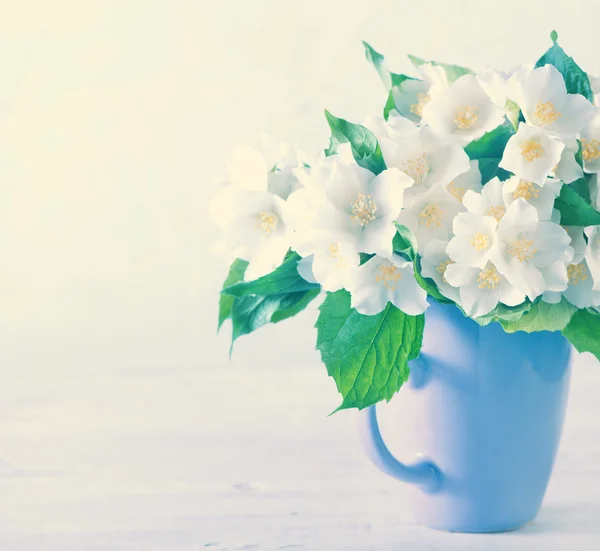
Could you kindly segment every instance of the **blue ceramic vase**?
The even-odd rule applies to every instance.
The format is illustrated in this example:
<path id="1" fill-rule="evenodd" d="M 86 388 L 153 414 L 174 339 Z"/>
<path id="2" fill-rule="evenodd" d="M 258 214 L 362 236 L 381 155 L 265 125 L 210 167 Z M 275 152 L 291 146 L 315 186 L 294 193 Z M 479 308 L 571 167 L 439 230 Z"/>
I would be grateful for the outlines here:
<path id="1" fill-rule="evenodd" d="M 378 425 L 375 406 L 360 412 L 361 437 L 368 456 L 385 473 L 414 487 L 407 493 L 416 522 L 438 529 L 462 532 L 493 532 L 513 530 L 534 519 L 539 511 L 555 460 L 563 426 L 569 386 L 571 349 L 568 342 L 559 332 L 505 333 L 498 322 L 482 327 L 466 317 L 454 306 L 435 302 L 427 309 L 423 346 L 420 357 L 410 363 L 411 376 L 391 405 L 401 408 L 393 413 L 402 416 L 399 430 L 404 462 L 394 457 L 384 443 Z"/>

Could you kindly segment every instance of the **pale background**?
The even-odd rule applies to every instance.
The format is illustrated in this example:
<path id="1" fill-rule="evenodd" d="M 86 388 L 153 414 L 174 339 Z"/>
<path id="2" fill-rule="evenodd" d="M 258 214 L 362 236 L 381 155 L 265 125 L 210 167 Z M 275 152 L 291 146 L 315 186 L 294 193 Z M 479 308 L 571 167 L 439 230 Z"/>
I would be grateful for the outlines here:
<path id="1" fill-rule="evenodd" d="M 90 369 L 98 366 L 227 364 L 227 329 L 215 340 L 216 300 L 227 267 L 207 253 L 217 236 L 205 212 L 213 181 L 223 172 L 226 154 L 232 145 L 261 130 L 315 153 L 326 143 L 327 129 L 322 113 L 325 106 L 335 114 L 359 121 L 369 112 L 381 110 L 384 92 L 376 74 L 364 59 L 361 38 L 386 55 L 391 68 L 399 72 L 411 70 L 405 53 L 481 68 L 488 64 L 502 69 L 536 58 L 550 45 L 549 32 L 556 27 L 561 44 L 588 72 L 600 71 L 596 40 L 600 6 L 588 1 L 555 2 L 538 0 L 404 2 L 391 0 L 347 1 L 307 0 L 193 1 L 46 1 L 5 2 L 0 25 L 0 295 L 0 360 L 5 369 L 21 364 Z M 232 365 L 244 365 L 251 355 L 264 364 L 304 363 L 314 359 L 312 319 L 309 315 L 241 340 Z"/>
<path id="2" fill-rule="evenodd" d="M 208 253 L 217 236 L 205 209 L 230 147 L 260 130 L 297 144 L 312 155 L 327 143 L 323 109 L 354 121 L 382 108 L 385 94 L 376 74 L 364 59 L 361 38 L 385 54 L 392 71 L 411 71 L 406 53 L 480 69 L 487 65 L 507 69 L 522 61 L 534 61 L 550 46 L 549 32 L 556 28 L 561 45 L 590 73 L 600 73 L 597 40 L 600 5 L 588 1 L 506 0 L 500 1 L 288 0 L 187 1 L 183 0 L 3 1 L 0 22 L 0 452 L 0 541 L 7 550 L 126 549 L 196 549 L 245 523 L 225 516 L 233 506 L 223 488 L 252 491 L 251 477 L 277 471 L 286 482 L 290 464 L 300 493 L 325 457 L 340 457 L 361 466 L 358 495 L 369 485 L 380 493 L 359 511 L 348 512 L 353 497 L 343 482 L 329 481 L 329 467 L 321 466 L 322 486 L 342 512 L 322 534 L 345 534 L 356 541 L 367 532 L 347 528 L 342 518 L 374 517 L 373 542 L 386 539 L 375 518 L 392 518 L 382 493 L 389 483 L 360 460 L 348 416 L 325 417 L 338 404 L 332 384 L 314 351 L 314 308 L 285 323 L 242 338 L 228 363 L 228 326 L 216 337 L 217 296 L 227 267 Z M 568 533 L 589 528 L 600 511 L 589 507 L 600 497 L 578 457 L 597 463 L 598 447 L 577 454 L 577 441 L 597 442 L 592 396 L 582 399 L 587 383 L 580 379 L 566 444 L 588 503 L 566 515 Z M 274 440 L 288 442 L 291 464 L 276 453 L 268 463 L 254 448 L 262 444 L 270 451 Z M 189 521 L 202 513 L 221 522 L 211 534 Z M 226 545 L 260 545 L 258 528 L 251 539 L 232 539 Z M 581 494 L 567 498 L 554 491 L 559 508 L 580 499 Z M 316 450 L 307 468 L 296 447 Z M 305 527 L 309 533 L 324 502 L 320 499 Z M 208 487 L 219 496 L 214 507 L 202 491 Z M 555 488 L 574 488 L 571 479 L 562 478 Z M 165 543 L 175 523 L 179 540 Z M 597 366 L 589 361 L 580 372 L 591 374 Z M 259 500 L 251 508 L 267 515 Z M 247 471 L 236 472 L 244 456 Z M 543 517 L 551 525 L 561 515 Z M 211 469 L 223 468 L 221 479 Z"/>

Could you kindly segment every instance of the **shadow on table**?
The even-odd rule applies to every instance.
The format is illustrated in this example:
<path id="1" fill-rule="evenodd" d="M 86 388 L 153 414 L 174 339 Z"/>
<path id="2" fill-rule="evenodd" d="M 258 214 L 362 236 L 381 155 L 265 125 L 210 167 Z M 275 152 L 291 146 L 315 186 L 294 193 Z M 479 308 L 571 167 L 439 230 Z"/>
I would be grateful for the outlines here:
<path id="1" fill-rule="evenodd" d="M 519 534 L 558 533 L 589 533 L 600 534 L 600 526 L 598 520 L 600 517 L 600 503 L 580 503 L 568 506 L 548 506 L 543 508 L 536 520 L 517 531 Z"/>

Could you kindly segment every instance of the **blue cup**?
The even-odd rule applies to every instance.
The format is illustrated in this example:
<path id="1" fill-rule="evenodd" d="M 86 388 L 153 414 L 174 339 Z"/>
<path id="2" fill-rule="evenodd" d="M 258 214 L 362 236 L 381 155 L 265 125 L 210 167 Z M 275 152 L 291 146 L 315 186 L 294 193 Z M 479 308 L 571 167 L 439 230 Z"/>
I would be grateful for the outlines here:
<path id="1" fill-rule="evenodd" d="M 427 311 L 423 345 L 420 357 L 410 363 L 411 373 L 409 380 L 391 405 L 401 424 L 397 436 L 408 461 L 400 461 L 392 455 L 382 439 L 374 406 L 360 412 L 361 438 L 368 456 L 384 473 L 413 486 L 410 493 L 411 507 L 416 521 L 431 528 L 460 532 L 497 532 L 513 530 L 534 519 L 539 511 L 553 467 L 564 422 L 570 378 L 571 347 L 560 332 L 517 333 L 506 334 L 498 322 L 482 327 L 462 314 L 455 306 L 434 302 Z"/>

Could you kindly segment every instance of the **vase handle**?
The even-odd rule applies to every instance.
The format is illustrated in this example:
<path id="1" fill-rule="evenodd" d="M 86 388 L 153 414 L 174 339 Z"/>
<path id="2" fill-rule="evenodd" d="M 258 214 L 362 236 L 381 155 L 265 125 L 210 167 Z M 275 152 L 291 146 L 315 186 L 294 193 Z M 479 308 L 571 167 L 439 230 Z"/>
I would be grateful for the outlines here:
<path id="1" fill-rule="evenodd" d="M 419 487 L 428 494 L 440 490 L 442 479 L 442 475 L 438 467 L 432 462 L 425 460 L 420 460 L 414 463 L 407 465 L 397 460 L 391 453 L 384 442 L 378 424 L 376 406 L 371 406 L 359 412 L 359 423 L 360 439 L 366 454 L 375 466 L 388 475 L 398 480 L 412 484 Z"/>

